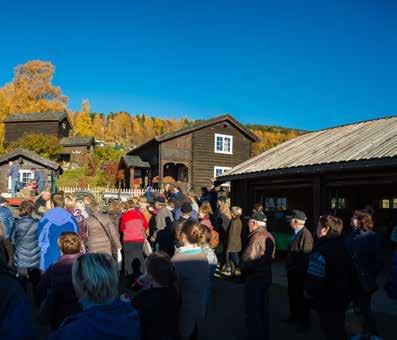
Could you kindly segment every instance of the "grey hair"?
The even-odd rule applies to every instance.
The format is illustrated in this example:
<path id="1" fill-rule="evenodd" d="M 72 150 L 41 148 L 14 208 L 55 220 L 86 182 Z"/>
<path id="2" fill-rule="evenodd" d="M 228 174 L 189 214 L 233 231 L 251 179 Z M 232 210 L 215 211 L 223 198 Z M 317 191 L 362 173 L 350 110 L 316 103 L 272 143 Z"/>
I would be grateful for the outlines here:
<path id="1" fill-rule="evenodd" d="M 231 209 L 231 213 L 236 216 L 241 216 L 242 214 L 242 209 L 240 207 L 236 206 L 232 206 Z"/>
<path id="2" fill-rule="evenodd" d="M 84 297 L 90 302 L 95 304 L 110 303 L 116 299 L 118 295 L 118 275 L 116 263 L 110 255 L 102 253 L 93 253 L 83 255 L 74 262 L 72 269 L 72 279 L 74 288 L 79 297 Z"/>

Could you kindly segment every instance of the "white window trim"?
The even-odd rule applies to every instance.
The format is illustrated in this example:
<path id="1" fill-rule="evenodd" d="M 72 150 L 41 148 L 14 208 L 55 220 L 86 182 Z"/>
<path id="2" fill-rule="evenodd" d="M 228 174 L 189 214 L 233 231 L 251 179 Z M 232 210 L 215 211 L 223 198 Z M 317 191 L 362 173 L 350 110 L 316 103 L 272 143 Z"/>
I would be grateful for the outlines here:
<path id="1" fill-rule="evenodd" d="M 19 182 L 22 183 L 22 176 L 23 178 L 22 174 L 25 173 L 30 173 L 33 181 L 33 174 L 31 170 L 20 169 L 19 172 Z M 8 179 L 8 188 L 10 191 L 11 187 L 11 176 L 9 176 Z"/>
<path id="2" fill-rule="evenodd" d="M 218 166 L 214 166 L 214 178 L 218 177 L 216 176 L 216 172 L 217 170 L 221 170 L 222 171 L 222 175 L 227 171 L 232 169 L 232 167 L 226 167 Z"/>
<path id="3" fill-rule="evenodd" d="M 214 144 L 214 151 L 215 153 L 228 154 L 233 154 L 233 136 L 229 135 L 219 134 L 215 133 Z M 221 137 L 223 141 L 222 146 L 223 149 L 224 147 L 224 138 L 230 138 L 230 151 L 226 151 L 222 150 L 222 151 L 217 150 L 217 137 Z"/>

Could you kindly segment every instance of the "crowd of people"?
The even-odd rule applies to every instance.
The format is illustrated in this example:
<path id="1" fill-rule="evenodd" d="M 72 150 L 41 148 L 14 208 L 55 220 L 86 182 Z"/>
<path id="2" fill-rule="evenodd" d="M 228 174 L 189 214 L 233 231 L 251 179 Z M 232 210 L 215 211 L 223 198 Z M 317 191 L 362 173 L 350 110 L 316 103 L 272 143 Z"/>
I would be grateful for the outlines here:
<path id="1" fill-rule="evenodd" d="M 15 219 L 4 199 L 0 197 L 0 339 L 34 338 L 47 333 L 49 339 L 180 339 L 197 339 L 202 336 L 212 298 L 213 281 L 216 272 L 238 284 L 243 283 L 248 339 L 270 339 L 269 304 L 269 289 L 272 283 L 272 266 L 276 252 L 276 239 L 267 229 L 267 218 L 260 204 L 248 215 L 245 224 L 241 207 L 229 205 L 227 198 L 202 187 L 200 198 L 192 193 L 184 194 L 180 188 L 173 186 L 155 195 L 150 189 L 145 196 L 131 198 L 128 202 L 112 201 L 105 211 L 90 195 L 80 198 L 61 192 L 50 194 L 45 188 L 35 202 L 26 199 L 19 205 L 19 217 Z M 306 225 L 307 219 L 304 212 L 294 209 L 289 219 L 292 232 L 285 261 L 288 283 L 289 315 L 283 322 L 296 328 L 297 334 L 305 334 L 310 326 L 310 310 L 316 311 L 326 339 L 347 339 L 345 316 L 350 304 L 362 319 L 362 333 L 378 336 L 378 331 L 371 307 L 371 298 L 378 288 L 376 279 L 382 267 L 378 240 L 370 213 L 360 210 L 353 213 L 350 226 L 343 226 L 342 219 L 329 215 L 321 216 L 317 225 L 315 239 Z M 386 291 L 393 300 L 397 298 L 397 252 L 394 251 L 391 275 L 386 285 Z M 397 245 L 397 228 L 392 236 Z"/>

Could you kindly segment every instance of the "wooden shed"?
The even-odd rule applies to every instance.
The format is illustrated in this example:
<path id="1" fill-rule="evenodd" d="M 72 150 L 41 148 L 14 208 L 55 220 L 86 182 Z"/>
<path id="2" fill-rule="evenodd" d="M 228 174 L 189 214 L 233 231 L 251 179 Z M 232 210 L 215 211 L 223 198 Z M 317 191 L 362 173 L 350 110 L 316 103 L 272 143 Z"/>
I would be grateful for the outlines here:
<path id="1" fill-rule="evenodd" d="M 68 163 L 72 166 L 76 166 L 80 167 L 84 165 L 84 162 L 87 156 L 93 152 L 95 144 L 95 139 L 92 137 L 70 136 L 72 137 L 65 137 L 60 140 L 60 145 L 62 146 L 61 159 L 63 162 Z"/>
<path id="2" fill-rule="evenodd" d="M 51 188 L 53 187 L 55 177 L 58 176 L 59 165 L 55 162 L 45 158 L 32 151 L 20 148 L 19 148 L 0 156 L 0 193 L 10 193 L 11 181 L 7 175 L 9 171 L 8 161 L 12 161 L 18 165 L 20 169 L 19 172 L 20 176 L 19 180 L 22 185 L 25 185 L 33 179 L 33 174 L 30 168 L 34 168 L 38 171 L 41 172 L 46 182 L 44 186 Z"/>
<path id="3" fill-rule="evenodd" d="M 121 158 L 118 169 L 123 172 L 123 187 L 130 188 L 141 188 L 147 186 L 149 182 L 150 174 L 150 165 L 148 162 L 144 162 L 139 156 L 134 156 L 126 155 Z"/>
<path id="4" fill-rule="evenodd" d="M 53 135 L 60 139 L 64 137 L 68 137 L 69 133 L 72 129 L 72 125 L 66 113 L 64 112 L 48 112 L 44 113 L 13 114 L 4 120 L 5 129 L 4 145 L 7 145 L 23 136 L 25 134 L 36 134 Z"/>
<path id="5" fill-rule="evenodd" d="M 199 193 L 201 186 L 210 187 L 213 183 L 214 178 L 250 157 L 253 143 L 258 139 L 250 130 L 229 115 L 224 115 L 211 119 L 197 122 L 191 126 L 169 133 L 158 136 L 128 152 L 127 156 L 139 156 L 142 161 L 149 163 L 150 167 L 149 183 L 155 186 L 160 186 L 167 181 L 174 183 L 185 190 L 193 190 Z"/>
<path id="6" fill-rule="evenodd" d="M 374 212 L 375 225 L 379 233 L 387 240 L 392 226 L 397 225 L 397 116 L 383 118 L 346 125 L 308 133 L 288 141 L 242 163 L 217 179 L 219 182 L 231 181 L 231 204 L 241 205 L 247 215 L 255 203 L 262 203 L 269 214 L 275 211 L 281 212 L 290 209 L 301 209 L 307 213 L 309 226 L 314 230 L 320 214 L 334 214 L 342 218 L 346 226 L 350 225 L 350 218 L 354 210 L 366 208 Z"/>

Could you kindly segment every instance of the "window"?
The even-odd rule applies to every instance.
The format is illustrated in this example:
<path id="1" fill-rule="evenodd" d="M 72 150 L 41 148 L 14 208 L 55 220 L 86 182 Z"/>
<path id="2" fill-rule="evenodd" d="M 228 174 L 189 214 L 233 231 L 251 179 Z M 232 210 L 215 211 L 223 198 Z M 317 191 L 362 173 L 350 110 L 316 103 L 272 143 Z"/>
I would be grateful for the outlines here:
<path id="1" fill-rule="evenodd" d="M 29 170 L 21 170 L 19 171 L 20 177 L 20 181 L 23 187 L 27 185 L 27 184 L 33 180 L 33 173 Z"/>
<path id="2" fill-rule="evenodd" d="M 233 152 L 233 136 L 228 135 L 216 134 L 215 135 L 215 145 L 214 152 L 217 153 L 232 154 Z"/>
<path id="3" fill-rule="evenodd" d="M 265 210 L 269 211 L 282 210 L 287 210 L 287 198 L 283 197 L 280 198 L 266 197 L 264 201 L 265 209 Z"/>
<path id="4" fill-rule="evenodd" d="M 215 166 L 214 169 L 214 177 L 216 177 L 220 176 L 224 173 L 231 169 L 231 167 L 225 167 Z"/>
<path id="5" fill-rule="evenodd" d="M 393 198 L 393 209 L 397 209 L 397 198 Z"/>
<path id="6" fill-rule="evenodd" d="M 338 200 L 336 198 L 332 198 L 331 201 L 331 209 L 346 209 L 347 205 L 346 204 L 346 199 L 342 197 L 339 197 Z"/>
<path id="7" fill-rule="evenodd" d="M 383 209 L 389 209 L 390 207 L 390 200 L 388 199 L 382 199 L 380 202 L 380 208 Z"/>

